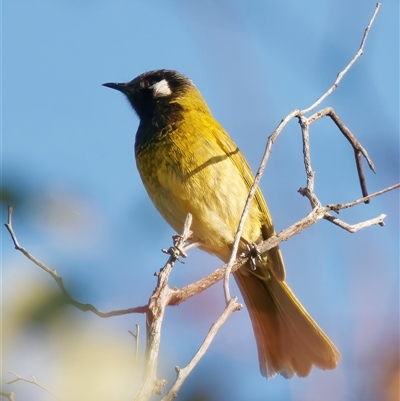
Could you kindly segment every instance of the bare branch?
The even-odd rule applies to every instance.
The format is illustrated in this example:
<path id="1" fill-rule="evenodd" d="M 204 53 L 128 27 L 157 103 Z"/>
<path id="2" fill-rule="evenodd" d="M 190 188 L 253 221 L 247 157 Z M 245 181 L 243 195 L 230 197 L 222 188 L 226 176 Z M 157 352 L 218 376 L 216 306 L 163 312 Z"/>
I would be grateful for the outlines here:
<path id="1" fill-rule="evenodd" d="M 361 55 L 370 29 L 377 13 L 381 5 L 378 2 L 368 25 L 364 33 L 359 50 L 343 71 L 338 74 L 337 78 L 331 87 L 313 104 L 309 108 L 301 110 L 294 110 L 285 117 L 268 139 L 265 151 L 258 170 L 246 201 L 238 227 L 235 236 L 230 259 L 225 272 L 224 285 L 224 290 L 226 302 L 230 300 L 229 278 L 232 267 L 236 258 L 240 239 L 252 200 L 257 189 L 271 152 L 272 145 L 289 121 L 296 117 L 302 118 L 307 113 L 313 110 L 327 98 L 338 86 L 343 77 Z M 308 184 L 306 192 L 313 208 L 321 204 L 316 196 L 310 188 L 311 184 L 313 188 L 313 173 L 311 169 L 311 173 L 307 175 Z M 362 170 L 359 169 L 360 165 L 358 156 L 356 153 L 357 166 L 359 173 L 359 177 L 363 176 Z M 367 195 L 366 191 L 365 180 L 360 180 L 363 190 L 363 196 Z M 307 146 L 307 138 L 304 137 L 304 130 L 303 132 L 303 146 Z"/>
<path id="2" fill-rule="evenodd" d="M 321 118 L 327 116 L 329 116 L 345 137 L 353 148 L 355 154 L 355 158 L 358 175 L 363 196 L 366 197 L 368 194 L 365 177 L 362 166 L 361 156 L 364 156 L 371 170 L 375 173 L 374 165 L 367 152 L 364 148 L 356 138 L 351 132 L 343 123 L 335 112 L 332 107 L 327 107 L 308 118 L 309 125 Z M 368 204 L 368 200 L 364 202 Z"/>
<path id="3" fill-rule="evenodd" d="M 343 204 L 329 205 L 327 206 L 332 210 L 333 210 L 338 213 L 341 210 L 353 207 L 354 206 L 364 202 L 365 203 L 371 199 L 375 197 L 398 188 L 400 188 L 400 183 L 398 183 L 391 186 L 364 197 L 355 201 Z"/>
<path id="4" fill-rule="evenodd" d="M 21 381 L 31 384 L 32 384 L 40 388 L 46 392 L 51 395 L 58 400 L 62 400 L 44 386 L 37 382 L 37 381 L 34 376 L 30 376 L 32 377 L 32 380 L 26 379 L 13 372 L 9 371 L 8 373 L 9 373 L 15 376 L 16 378 L 10 381 L 6 382 L 6 384 L 11 384 L 16 382 Z"/>
<path id="5" fill-rule="evenodd" d="M 175 398 L 183 383 L 197 364 L 202 357 L 203 357 L 210 345 L 218 331 L 232 313 L 242 308 L 241 304 L 237 303 L 237 298 L 235 297 L 229 301 L 220 317 L 211 327 L 208 333 L 199 349 L 191 360 L 187 365 L 187 366 L 181 369 L 176 366 L 177 376 L 175 382 L 169 392 L 161 401 L 171 401 Z"/>
<path id="6" fill-rule="evenodd" d="M 128 332 L 132 335 L 135 340 L 135 366 L 139 365 L 138 364 L 139 346 L 139 338 L 140 328 L 138 324 L 135 325 L 136 329 L 136 333 L 133 333 L 133 332 L 129 330 Z"/>
<path id="7" fill-rule="evenodd" d="M 59 287 L 66 299 L 66 301 L 78 309 L 85 312 L 89 311 L 92 312 L 100 317 L 105 318 L 117 316 L 134 313 L 147 313 L 147 306 L 142 306 L 131 308 L 111 311 L 109 312 L 102 312 L 92 305 L 79 302 L 73 299 L 69 294 L 64 285 L 61 277 L 57 273 L 55 269 L 51 269 L 32 255 L 24 248 L 20 245 L 18 241 L 12 225 L 12 215 L 13 209 L 10 205 L 8 208 L 8 222 L 4 224 L 10 235 L 16 250 L 20 251 L 25 257 L 41 268 L 53 278 Z"/>
<path id="8" fill-rule="evenodd" d="M 328 207 L 321 207 L 315 209 L 307 215 L 307 216 L 259 244 L 257 248 L 260 253 L 264 253 L 278 245 L 280 242 L 285 241 L 291 237 L 299 233 L 310 226 L 314 224 L 319 220 L 323 218 L 325 214 L 331 209 Z M 169 303 L 171 305 L 177 305 L 183 302 L 187 299 L 205 290 L 226 276 L 226 273 L 229 267 L 229 263 L 219 268 L 204 278 L 186 286 L 179 290 L 175 289 L 172 294 Z M 248 260 L 248 255 L 244 255 L 237 258 L 232 266 L 230 266 L 230 273 L 234 272 L 244 265 Z"/>
<path id="9" fill-rule="evenodd" d="M 361 42 L 360 46 L 360 50 L 364 51 L 363 50 L 364 46 L 369 33 L 371 27 L 379 10 L 381 6 L 381 3 L 376 3 L 376 6 L 373 14 L 368 25 L 365 30 L 364 35 Z"/>
<path id="10" fill-rule="evenodd" d="M 378 225 L 383 226 L 385 225 L 383 220 L 387 216 L 384 214 L 382 214 L 372 219 L 352 225 L 349 224 L 335 217 L 328 213 L 327 212 L 323 218 L 342 228 L 352 233 L 356 233 L 355 232 L 373 225 Z"/>
<path id="11" fill-rule="evenodd" d="M 338 86 L 344 76 L 353 65 L 363 53 L 366 40 L 369 33 L 370 29 L 381 6 L 381 4 L 377 2 L 374 12 L 364 33 L 359 50 L 356 54 L 344 69 L 338 74 L 336 79 L 331 87 L 314 103 L 306 109 L 302 110 L 303 113 L 307 113 L 313 110 L 325 100 Z"/>
<path id="12" fill-rule="evenodd" d="M 271 153 L 272 145 L 289 121 L 300 113 L 299 110 L 294 110 L 282 120 L 273 133 L 269 136 L 263 157 L 253 183 L 249 192 L 235 236 L 230 259 L 225 273 L 224 284 L 224 290 L 226 302 L 230 301 L 229 279 L 232 267 L 236 258 L 240 239 L 249 210 L 253 198 L 259 185 L 262 176 Z"/>
<path id="13" fill-rule="evenodd" d="M 300 188 L 298 192 L 309 199 L 312 209 L 319 208 L 321 204 L 314 191 L 314 171 L 312 170 L 311 163 L 310 147 L 309 136 L 309 120 L 305 116 L 301 115 L 298 117 L 302 132 L 303 151 L 304 163 L 307 180 L 307 184 L 306 188 Z"/>
<path id="14" fill-rule="evenodd" d="M 172 293 L 170 298 L 169 305 L 178 305 L 186 300 L 191 297 L 204 291 L 225 277 L 228 265 L 226 264 L 205 277 L 180 289 L 175 289 Z M 241 267 L 247 262 L 249 258 L 244 256 L 239 256 L 231 267 L 230 272 L 233 273 Z"/>
<path id="15" fill-rule="evenodd" d="M 264 253 L 278 245 L 280 242 L 285 241 L 309 227 L 322 219 L 325 219 L 352 233 L 364 228 L 377 224 L 383 227 L 384 223 L 383 220 L 386 216 L 382 214 L 372 219 L 352 225 L 348 224 L 329 214 L 330 209 L 337 212 L 343 209 L 349 208 L 360 204 L 372 198 L 393 190 L 400 187 L 400 183 L 394 185 L 352 202 L 343 204 L 332 204 L 324 207 L 320 206 L 314 209 L 306 216 L 289 227 L 283 230 L 259 244 L 257 248 L 260 253 Z M 205 277 L 180 289 L 174 289 L 169 300 L 169 305 L 178 305 L 193 296 L 205 290 L 219 281 L 225 276 L 230 263 L 228 263 Z M 230 272 L 234 273 L 248 261 L 248 255 L 241 255 L 236 259 L 231 267 Z"/>
<path id="16" fill-rule="evenodd" d="M 165 265 L 157 275 L 157 286 L 149 300 L 146 323 L 146 358 L 142 383 L 134 399 L 137 401 L 148 400 L 155 393 L 160 393 L 162 388 L 166 384 L 165 380 L 161 380 L 157 379 L 157 368 L 159 349 L 161 338 L 161 330 L 165 309 L 169 302 L 171 295 L 174 291 L 168 285 L 169 274 L 171 273 L 174 263 L 178 260 L 179 256 L 186 256 L 183 250 L 185 243 L 191 235 L 190 227 L 192 222 L 192 216 L 188 214 L 185 223 L 182 235 L 174 236 L 174 246 L 167 251 L 171 255 Z"/>
<path id="17" fill-rule="evenodd" d="M 15 394 L 13 392 L 7 393 L 0 391 L 0 395 L 6 398 L 10 401 L 15 401 Z"/>

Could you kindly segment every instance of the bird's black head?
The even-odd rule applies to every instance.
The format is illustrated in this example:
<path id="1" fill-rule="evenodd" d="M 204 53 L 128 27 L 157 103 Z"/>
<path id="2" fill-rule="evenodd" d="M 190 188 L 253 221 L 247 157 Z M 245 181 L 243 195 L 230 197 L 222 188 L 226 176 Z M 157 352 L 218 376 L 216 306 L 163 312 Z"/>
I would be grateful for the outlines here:
<path id="1" fill-rule="evenodd" d="M 126 83 L 105 83 L 104 86 L 118 90 L 125 94 L 141 121 L 153 118 L 155 114 L 159 115 L 171 113 L 177 108 L 181 107 L 180 103 L 180 99 L 184 98 L 186 94 L 194 90 L 198 93 L 196 88 L 190 79 L 176 71 L 175 70 L 156 70 L 147 72 L 140 75 L 131 81 Z"/>

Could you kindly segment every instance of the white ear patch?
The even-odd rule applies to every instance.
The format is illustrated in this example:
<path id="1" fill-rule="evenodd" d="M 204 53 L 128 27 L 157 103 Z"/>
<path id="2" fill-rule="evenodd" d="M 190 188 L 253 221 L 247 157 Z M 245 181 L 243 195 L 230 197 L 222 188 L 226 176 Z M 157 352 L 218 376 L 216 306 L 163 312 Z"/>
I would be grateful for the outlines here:
<path id="1" fill-rule="evenodd" d="M 167 81 L 164 79 L 162 79 L 162 80 L 156 83 L 149 87 L 153 90 L 153 96 L 156 97 L 162 97 L 170 95 L 172 92 Z"/>

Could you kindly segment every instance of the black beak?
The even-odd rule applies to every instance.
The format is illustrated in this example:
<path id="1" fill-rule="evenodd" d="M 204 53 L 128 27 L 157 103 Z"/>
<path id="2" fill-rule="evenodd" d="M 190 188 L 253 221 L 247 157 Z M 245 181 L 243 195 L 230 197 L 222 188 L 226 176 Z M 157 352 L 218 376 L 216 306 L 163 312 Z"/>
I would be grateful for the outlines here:
<path id="1" fill-rule="evenodd" d="M 127 85 L 124 83 L 105 83 L 101 85 L 107 87 L 108 87 L 119 91 L 125 93 L 127 89 Z"/>

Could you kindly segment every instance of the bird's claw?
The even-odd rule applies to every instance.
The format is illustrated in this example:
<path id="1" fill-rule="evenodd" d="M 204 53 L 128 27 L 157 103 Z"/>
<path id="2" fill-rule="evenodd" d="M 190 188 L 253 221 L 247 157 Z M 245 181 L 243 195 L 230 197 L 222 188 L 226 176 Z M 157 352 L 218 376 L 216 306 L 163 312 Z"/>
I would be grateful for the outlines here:
<path id="1" fill-rule="evenodd" d="M 249 254 L 250 258 L 250 262 L 251 270 L 254 271 L 257 269 L 256 259 L 257 260 L 262 264 L 263 262 L 261 255 L 259 252 L 255 243 L 248 243 L 246 244 Z"/>
<path id="2" fill-rule="evenodd" d="M 168 254 L 174 258 L 177 261 L 183 264 L 185 263 L 179 258 L 181 257 L 185 258 L 188 256 L 182 248 L 182 244 L 181 243 L 182 239 L 182 235 L 174 235 L 173 237 L 174 245 L 168 249 L 162 249 L 162 252 Z"/>

